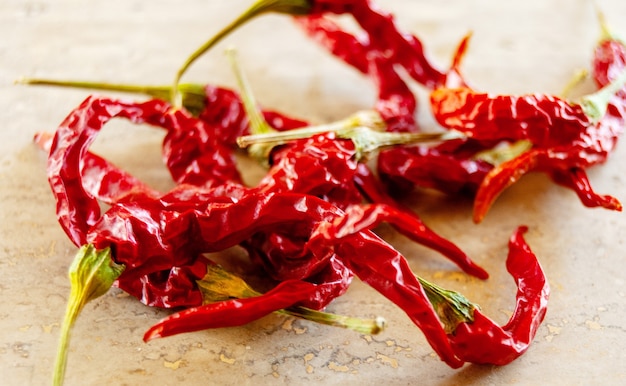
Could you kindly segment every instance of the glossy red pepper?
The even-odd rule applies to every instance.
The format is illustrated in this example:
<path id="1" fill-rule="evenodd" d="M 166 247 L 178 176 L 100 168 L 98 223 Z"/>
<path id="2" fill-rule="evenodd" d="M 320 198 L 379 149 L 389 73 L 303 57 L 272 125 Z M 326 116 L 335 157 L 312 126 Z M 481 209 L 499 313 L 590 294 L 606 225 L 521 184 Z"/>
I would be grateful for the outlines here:
<path id="1" fill-rule="evenodd" d="M 494 146 L 469 139 L 449 140 L 437 146 L 412 146 L 400 147 L 380 152 L 377 162 L 378 171 L 388 190 L 396 195 L 409 193 L 414 191 L 414 187 L 433 189 L 448 194 L 464 194 L 473 196 L 489 171 L 495 167 L 489 161 L 475 157 L 481 152 Z"/>
<path id="2" fill-rule="evenodd" d="M 523 234 L 527 231 L 526 227 L 519 227 L 509 241 L 509 254 L 506 262 L 507 270 L 515 279 L 518 289 L 515 308 L 508 322 L 503 327 L 498 327 L 478 310 L 474 311 L 474 319 L 472 323 L 462 323 L 457 326 L 454 332 L 449 335 L 454 351 L 459 358 L 470 363 L 505 365 L 522 355 L 528 348 L 545 316 L 550 290 L 549 285 L 537 260 L 523 239 Z"/>
<path id="3" fill-rule="evenodd" d="M 474 213 L 474 220 L 480 222 L 495 199 L 504 189 L 517 181 L 527 172 L 538 171 L 546 172 L 558 183 L 574 190 L 580 198 L 584 205 L 592 207 L 598 206 L 613 210 L 621 210 L 622 206 L 616 198 L 595 193 L 590 186 L 585 170 L 590 166 L 604 162 L 613 150 L 626 124 L 626 101 L 624 87 L 618 76 L 623 76 L 625 70 L 623 57 L 626 48 L 616 49 L 619 45 L 601 42 L 595 53 L 595 58 L 594 77 L 599 85 L 607 86 L 596 94 L 610 93 L 609 101 L 594 102 L 595 94 L 583 99 L 583 103 L 591 102 L 593 109 L 589 109 L 586 104 L 574 104 L 561 98 L 549 95 L 495 96 L 465 88 L 450 89 L 440 88 L 431 93 L 432 109 L 436 119 L 446 128 L 458 130 L 479 141 L 486 140 L 528 141 L 533 145 L 530 150 L 496 167 L 487 174 L 476 195 Z M 596 109 L 606 106 L 606 112 Z M 594 118 L 588 114 L 599 115 Z"/>

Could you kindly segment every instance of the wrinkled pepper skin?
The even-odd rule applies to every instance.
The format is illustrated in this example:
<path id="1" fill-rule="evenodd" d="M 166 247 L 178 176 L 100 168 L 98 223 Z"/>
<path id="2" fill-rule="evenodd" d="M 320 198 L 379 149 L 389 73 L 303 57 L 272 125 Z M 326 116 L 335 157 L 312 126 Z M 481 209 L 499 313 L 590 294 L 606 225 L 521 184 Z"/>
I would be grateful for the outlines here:
<path id="1" fill-rule="evenodd" d="M 474 321 L 470 323 L 461 323 L 450 336 L 452 346 L 457 356 L 465 361 L 478 364 L 485 364 L 506 365 L 522 355 L 529 347 L 547 311 L 547 304 L 550 294 L 550 288 L 540 265 L 523 238 L 523 234 L 528 230 L 523 225 L 511 237 L 509 243 L 509 253 L 506 263 L 507 269 L 516 282 L 517 286 L 516 304 L 512 315 L 507 323 L 503 327 L 498 327 L 477 309 L 474 314 Z"/>
<path id="2" fill-rule="evenodd" d="M 597 194 L 591 187 L 585 171 L 588 167 L 605 162 L 613 150 L 626 125 L 626 90 L 622 89 L 609 100 L 606 112 L 597 122 L 588 117 L 581 106 L 554 96 L 539 94 L 516 96 L 486 94 L 464 87 L 455 89 L 443 88 L 434 90 L 431 94 L 432 111 L 437 121 L 446 128 L 458 130 L 477 140 L 491 140 L 500 139 L 510 141 L 527 140 L 532 143 L 532 148 L 519 156 L 496 167 L 487 174 L 476 194 L 473 221 L 480 222 L 499 194 L 530 171 L 546 172 L 557 183 L 574 190 L 585 206 L 621 211 L 623 206 L 615 197 Z M 626 48 L 618 41 L 607 39 L 600 41 L 594 53 L 593 66 L 593 76 L 599 87 L 605 86 L 625 70 L 624 63 Z"/>
<path id="3" fill-rule="evenodd" d="M 448 194 L 474 196 L 485 177 L 495 166 L 484 160 L 475 158 L 476 154 L 493 146 L 492 144 L 484 144 L 470 139 L 466 140 L 459 139 L 448 141 L 440 145 L 430 147 L 426 146 L 408 146 L 391 149 L 380 153 L 377 162 L 378 171 L 389 191 L 395 194 L 406 194 L 414 191 L 414 187 L 433 189 Z"/>

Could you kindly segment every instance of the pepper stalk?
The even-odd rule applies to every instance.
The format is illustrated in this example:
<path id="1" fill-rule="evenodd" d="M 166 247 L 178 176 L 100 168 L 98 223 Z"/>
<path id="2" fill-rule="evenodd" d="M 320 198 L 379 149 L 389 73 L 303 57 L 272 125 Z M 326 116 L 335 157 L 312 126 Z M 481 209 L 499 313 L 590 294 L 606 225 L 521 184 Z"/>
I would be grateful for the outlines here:
<path id="1" fill-rule="evenodd" d="M 233 31 L 250 20 L 263 14 L 270 13 L 282 13 L 292 15 L 304 15 L 309 14 L 312 9 L 312 0 L 257 0 L 254 4 L 197 49 L 188 57 L 176 73 L 171 90 L 172 94 L 170 98 L 175 108 L 182 106 L 182 101 L 178 92 L 178 85 L 182 77 L 192 64 L 200 57 Z"/>
<path id="2" fill-rule="evenodd" d="M 61 87 L 81 89 L 121 92 L 126 93 L 141 94 L 166 101 L 171 103 L 172 85 L 152 85 L 130 84 L 124 84 L 100 82 L 67 80 L 58 80 L 39 78 L 20 78 L 14 82 L 18 84 Z M 205 86 L 199 84 L 187 83 L 177 84 L 177 92 L 182 99 L 182 106 L 196 117 L 206 106 L 206 101 Z"/>
<path id="3" fill-rule="evenodd" d="M 626 87 L 626 70 L 620 73 L 617 77 L 608 84 L 595 92 L 584 96 L 580 99 L 578 103 L 585 114 L 593 123 L 599 122 L 605 115 L 611 98 Z"/>
<path id="4" fill-rule="evenodd" d="M 453 333 L 458 325 L 462 323 L 470 323 L 474 321 L 474 311 L 479 308 L 477 304 L 472 303 L 465 297 L 461 294 L 455 291 L 445 289 L 420 277 L 417 277 L 425 292 L 429 301 L 433 307 L 444 327 L 444 331 L 448 334 Z"/>
<path id="5" fill-rule="evenodd" d="M 69 276 L 71 284 L 71 290 L 64 319 L 61 328 L 61 335 L 54 369 L 53 384 L 57 386 L 63 383 L 67 360 L 71 329 L 81 311 L 88 302 L 105 294 L 124 270 L 125 266 L 117 264 L 113 261 L 110 248 L 97 250 L 90 243 L 81 247 L 77 253 L 69 269 Z"/>

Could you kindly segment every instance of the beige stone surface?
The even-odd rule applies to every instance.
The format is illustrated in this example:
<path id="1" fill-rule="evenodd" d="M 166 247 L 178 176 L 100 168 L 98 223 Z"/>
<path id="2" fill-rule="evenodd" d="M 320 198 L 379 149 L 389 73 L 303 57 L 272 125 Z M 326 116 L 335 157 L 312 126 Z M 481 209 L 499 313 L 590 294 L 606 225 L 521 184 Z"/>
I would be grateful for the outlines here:
<path id="1" fill-rule="evenodd" d="M 431 227 L 458 244 L 493 274 L 485 283 L 466 277 L 435 253 L 414 245 L 383 226 L 380 233 L 400 248 L 420 275 L 465 294 L 497 321 L 504 323 L 512 310 L 515 288 L 503 265 L 508 237 L 519 223 L 530 227 L 527 239 L 546 270 L 552 289 L 548 313 L 528 353 L 506 367 L 468 365 L 458 370 L 450 369 L 434 355 L 420 331 L 395 307 L 357 279 L 347 294 L 329 305 L 330 311 L 365 317 L 384 315 L 390 326 L 380 335 L 368 336 L 273 315 L 242 327 L 195 333 L 143 343 L 143 332 L 168 312 L 149 308 L 116 289 L 87 306 L 74 328 L 66 385 L 344 384 L 509 385 L 567 384 L 626 384 L 626 303 L 624 235 L 626 227 L 625 214 L 583 207 L 572 192 L 556 186 L 542 174 L 530 174 L 500 197 L 482 225 L 472 224 L 470 200 L 418 193 L 409 202 Z M 51 131 L 89 92 L 12 85 L 19 76 L 143 83 L 168 83 L 187 54 L 247 6 L 248 0 L 178 1 L 152 1 L 4 0 L 0 2 L 0 286 L 0 385 L 48 385 L 69 286 L 65 272 L 76 250 L 56 223 L 53 200 L 45 177 L 45 156 L 30 141 L 37 131 Z M 577 70 L 588 67 L 592 49 L 599 33 L 593 2 L 584 0 L 466 1 L 378 0 L 380 5 L 396 14 L 399 24 L 422 38 L 433 61 L 445 67 L 458 40 L 470 29 L 474 34 L 464 69 L 477 88 L 500 93 L 559 92 Z M 222 51 L 228 44 L 236 47 L 260 103 L 319 123 L 334 120 L 371 105 L 375 95 L 371 84 L 305 39 L 286 17 L 268 16 L 245 26 L 194 66 L 184 80 L 234 86 L 232 73 Z M 162 133 L 146 127 L 139 128 L 114 122 L 102 134 L 93 148 L 160 189 L 172 185 L 158 155 Z M 588 171 L 594 188 L 626 202 L 626 147 L 621 144 L 606 164 Z M 596 0 L 616 32 L 626 35 L 626 1 Z M 249 163 L 242 166 L 251 182 L 263 172 Z M 426 127 L 435 127 L 425 107 L 419 117 Z M 583 83 L 576 92 L 590 91 L 590 83 Z"/>

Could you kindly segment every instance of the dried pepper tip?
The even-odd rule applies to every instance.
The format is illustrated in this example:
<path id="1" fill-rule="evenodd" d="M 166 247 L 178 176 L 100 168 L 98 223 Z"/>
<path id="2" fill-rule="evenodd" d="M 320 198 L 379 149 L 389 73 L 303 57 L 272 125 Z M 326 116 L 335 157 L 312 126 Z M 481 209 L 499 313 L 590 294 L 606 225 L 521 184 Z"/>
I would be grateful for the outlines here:
<path id="1" fill-rule="evenodd" d="M 444 329 L 447 334 L 454 332 L 459 324 L 464 323 L 471 323 L 474 319 L 474 311 L 479 308 L 477 304 L 472 303 L 461 294 L 455 291 L 447 290 L 428 281 L 422 278 L 417 277 L 425 292 L 429 301 L 432 305 L 440 320 L 443 325 Z"/>
<path id="2" fill-rule="evenodd" d="M 582 97 L 578 103 L 587 117 L 593 122 L 597 122 L 604 117 L 605 114 L 611 99 L 614 95 L 623 90 L 626 84 L 626 71 L 623 71 L 610 83 L 593 93 Z"/>
<path id="3" fill-rule="evenodd" d="M 196 281 L 203 297 L 203 304 L 214 303 L 229 300 L 257 297 L 263 294 L 253 289 L 241 278 L 233 274 L 217 264 L 212 264 L 207 267 L 207 272 L 203 279 Z M 364 319 L 335 314 L 319 311 L 304 307 L 297 306 L 277 311 L 276 313 L 300 318 L 321 324 L 349 329 L 360 333 L 373 335 L 382 332 L 386 324 L 385 318 L 379 317 L 372 319 Z"/>
<path id="4" fill-rule="evenodd" d="M 182 77 L 189 67 L 201 56 L 212 48 L 216 44 L 229 34 L 248 21 L 260 15 L 272 12 L 293 15 L 306 15 L 312 10 L 312 0 L 257 0 L 252 6 L 245 11 L 233 21 L 221 30 L 190 55 L 176 73 L 172 89 L 171 100 L 175 108 L 182 106 L 182 101 L 178 92 L 178 85 Z"/>
<path id="5" fill-rule="evenodd" d="M 515 307 L 509 320 L 505 325 L 500 326 L 477 310 L 473 323 L 462 323 L 449 338 L 456 355 L 463 361 L 479 364 L 506 365 L 520 356 L 528 349 L 538 330 L 545 316 L 550 292 L 550 288 L 545 275 L 536 257 L 524 239 L 523 234 L 527 231 L 527 227 L 521 225 L 509 239 L 509 252 L 506 262 L 506 268 L 516 282 L 517 288 Z"/>
<path id="6" fill-rule="evenodd" d="M 114 282 L 122 273 L 125 267 L 114 262 L 109 247 L 98 251 L 91 243 L 81 247 L 77 253 L 69 269 L 69 276 L 71 284 L 71 290 L 63 323 L 61 329 L 61 336 L 55 366 L 53 380 L 53 385 L 62 385 L 67 361 L 67 350 L 69 345 L 70 331 L 76 319 L 81 311 L 88 302 L 103 295 L 110 289 Z"/>
<path id="7" fill-rule="evenodd" d="M 32 78 L 22 78 L 16 81 L 17 84 L 47 86 L 71 88 L 110 91 L 145 95 L 170 102 L 172 86 L 155 85 L 119 84 L 114 83 L 83 81 L 59 80 Z M 198 84 L 185 83 L 178 85 L 178 92 L 181 96 L 182 100 L 182 106 L 191 113 L 196 116 L 206 107 L 206 101 L 205 86 Z"/>

